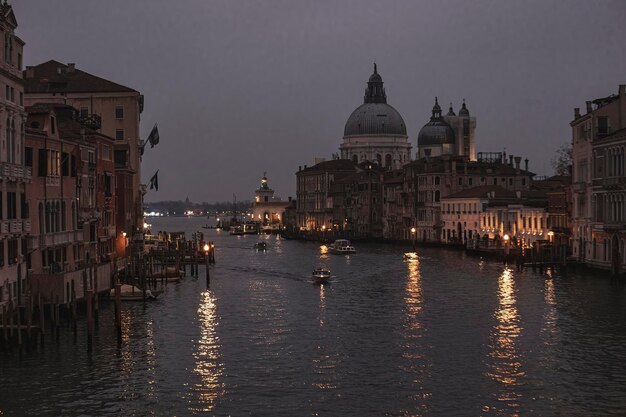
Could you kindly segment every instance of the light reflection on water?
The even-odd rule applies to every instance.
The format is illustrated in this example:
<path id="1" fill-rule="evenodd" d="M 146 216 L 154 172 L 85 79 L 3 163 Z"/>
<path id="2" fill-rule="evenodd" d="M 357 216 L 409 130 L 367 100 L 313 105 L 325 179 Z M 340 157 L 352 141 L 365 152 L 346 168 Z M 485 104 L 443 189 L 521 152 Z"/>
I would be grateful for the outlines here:
<path id="1" fill-rule="evenodd" d="M 518 415 L 520 406 L 519 402 L 522 396 L 517 388 L 521 385 L 521 378 L 525 375 L 521 363 L 522 356 L 519 351 L 518 344 L 522 329 L 520 325 L 520 318 L 517 307 L 515 282 L 513 271 L 509 268 L 504 268 L 498 279 L 498 307 L 494 314 L 496 322 L 490 336 L 488 369 L 485 374 L 498 383 L 498 391 L 493 396 L 498 402 L 494 405 L 485 407 L 483 411 L 495 410 L 499 412 L 506 412 L 513 416 Z"/>
<path id="2" fill-rule="evenodd" d="M 200 382 L 192 385 L 190 389 L 196 397 L 195 401 L 190 401 L 189 410 L 194 413 L 205 413 L 213 411 L 217 400 L 225 394 L 224 385 L 220 380 L 224 372 L 224 366 L 221 361 L 220 350 L 220 341 L 216 334 L 218 325 L 216 309 L 216 298 L 210 290 L 206 290 L 201 294 L 200 303 L 197 311 L 200 328 L 200 338 L 197 343 L 197 350 L 193 355 L 195 362 L 193 372 L 200 377 Z"/>

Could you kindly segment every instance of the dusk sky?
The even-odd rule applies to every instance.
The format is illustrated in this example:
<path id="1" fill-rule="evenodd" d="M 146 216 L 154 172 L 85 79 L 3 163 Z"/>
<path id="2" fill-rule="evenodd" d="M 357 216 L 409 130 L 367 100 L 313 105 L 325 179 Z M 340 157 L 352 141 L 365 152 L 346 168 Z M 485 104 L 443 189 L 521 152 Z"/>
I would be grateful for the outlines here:
<path id="1" fill-rule="evenodd" d="M 155 148 L 147 147 L 142 166 L 144 183 L 159 169 L 159 191 L 146 194 L 146 201 L 166 200 L 219 201 L 252 199 L 264 170 L 279 197 L 295 196 L 295 174 L 299 166 L 312 165 L 315 157 L 329 158 L 338 151 L 347 117 L 363 100 L 364 90 L 375 60 L 385 83 L 388 100 L 404 117 L 415 157 L 418 131 L 429 119 L 435 95 L 446 112 L 451 101 L 457 113 L 464 97 L 471 115 L 477 117 L 476 151 L 503 151 L 530 159 L 530 170 L 540 175 L 551 174 L 550 160 L 556 149 L 570 139 L 574 106 L 584 110 L 585 101 L 617 93 L 619 84 L 626 84 L 626 1 L 425 1 L 303 1 L 119 0 L 97 1 L 73 0 L 21 0 L 11 2 L 19 25 L 16 33 L 26 42 L 24 65 L 35 65 L 53 59 L 138 90 L 145 95 L 145 109 L 141 117 L 143 139 L 158 122 L 161 140 Z"/>

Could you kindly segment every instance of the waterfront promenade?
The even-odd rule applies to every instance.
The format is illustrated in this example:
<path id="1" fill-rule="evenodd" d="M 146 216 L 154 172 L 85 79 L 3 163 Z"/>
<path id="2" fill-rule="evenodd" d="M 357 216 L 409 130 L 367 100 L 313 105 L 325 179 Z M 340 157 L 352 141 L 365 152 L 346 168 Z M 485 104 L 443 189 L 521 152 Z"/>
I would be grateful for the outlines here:
<path id="1" fill-rule="evenodd" d="M 403 246 L 359 243 L 357 256 L 330 256 L 315 242 L 277 240 L 276 236 L 231 236 L 210 229 L 208 239 L 216 242 L 216 265 L 211 271 L 211 289 L 206 292 L 203 267 L 198 278 L 187 277 L 179 284 L 171 284 L 157 302 L 123 305 L 123 338 L 121 348 L 116 347 L 112 303 L 102 303 L 92 356 L 87 356 L 85 321 L 80 321 L 76 340 L 68 327 L 56 344 L 50 340 L 43 349 L 22 354 L 5 353 L 0 362 L 0 409 L 2 416 L 45 415 L 120 415 L 349 416 L 414 415 L 434 416 L 531 415 L 606 416 L 623 414 L 626 397 L 626 376 L 622 370 L 626 359 L 626 298 L 623 286 L 611 284 L 609 278 L 571 273 L 565 277 L 549 270 L 542 275 L 528 271 L 507 270 L 500 262 L 488 262 L 443 248 L 418 248 L 418 262 L 402 262 Z M 188 236 L 207 222 L 202 218 L 162 218 L 150 220 L 154 230 L 186 231 Z M 319 264 L 332 269 L 332 284 L 318 287 L 310 283 L 310 271 Z M 268 252 L 257 252 L 252 248 L 257 239 L 266 239 Z"/>

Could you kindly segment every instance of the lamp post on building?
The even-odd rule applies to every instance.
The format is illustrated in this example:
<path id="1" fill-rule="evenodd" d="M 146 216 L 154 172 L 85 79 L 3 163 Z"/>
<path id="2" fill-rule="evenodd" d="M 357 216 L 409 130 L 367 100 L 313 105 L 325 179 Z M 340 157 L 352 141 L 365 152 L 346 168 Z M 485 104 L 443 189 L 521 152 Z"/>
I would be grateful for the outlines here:
<path id="1" fill-rule="evenodd" d="M 417 228 L 413 227 L 409 230 L 411 231 L 412 241 L 412 246 L 413 252 L 416 252 L 416 229 Z"/>
<path id="2" fill-rule="evenodd" d="M 207 289 L 208 289 L 210 285 L 210 281 L 209 262 L 209 253 L 210 247 L 208 243 L 205 243 L 203 247 L 205 255 L 206 265 L 206 283 Z"/>

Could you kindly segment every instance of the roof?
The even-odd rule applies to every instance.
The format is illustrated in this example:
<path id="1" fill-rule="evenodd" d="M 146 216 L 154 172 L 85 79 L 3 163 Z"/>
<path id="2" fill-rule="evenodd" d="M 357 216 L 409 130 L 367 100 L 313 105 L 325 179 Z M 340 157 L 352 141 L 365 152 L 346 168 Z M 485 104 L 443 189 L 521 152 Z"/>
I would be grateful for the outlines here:
<path id="1" fill-rule="evenodd" d="M 355 163 L 349 159 L 332 159 L 334 160 L 324 161 L 310 167 L 306 167 L 295 174 L 306 173 L 332 171 L 355 171 L 356 167 Z"/>
<path id="2" fill-rule="evenodd" d="M 406 136 L 407 134 L 405 122 L 399 112 L 393 107 L 386 103 L 373 103 L 369 102 L 361 105 L 351 113 L 347 121 L 344 130 L 344 136 L 359 136 L 382 135 Z"/>
<path id="3" fill-rule="evenodd" d="M 72 93 L 91 92 L 95 93 L 100 92 L 138 92 L 133 89 L 91 74 L 75 68 L 73 63 L 66 65 L 54 60 L 51 60 L 33 67 L 28 67 L 23 73 L 26 93 L 50 93 L 61 92 Z"/>

